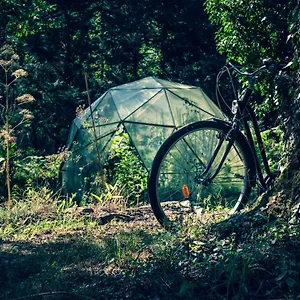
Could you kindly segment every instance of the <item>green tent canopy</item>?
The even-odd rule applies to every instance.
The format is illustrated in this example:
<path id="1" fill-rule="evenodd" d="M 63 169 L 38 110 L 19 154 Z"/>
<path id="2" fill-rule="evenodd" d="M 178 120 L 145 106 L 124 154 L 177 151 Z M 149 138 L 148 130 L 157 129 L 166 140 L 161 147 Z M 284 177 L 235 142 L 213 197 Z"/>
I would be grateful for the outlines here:
<path id="1" fill-rule="evenodd" d="M 64 190 L 68 193 L 83 192 L 85 180 L 97 172 L 99 153 L 102 163 L 106 161 L 111 148 L 112 139 L 121 127 L 128 133 L 130 139 L 147 170 L 150 170 L 152 162 L 157 151 L 166 138 L 181 126 L 195 121 L 213 118 L 224 118 L 220 110 L 199 87 L 191 86 L 150 77 L 111 88 L 99 98 L 78 117 L 73 120 L 66 148 L 70 151 L 70 156 L 61 168 Z"/>

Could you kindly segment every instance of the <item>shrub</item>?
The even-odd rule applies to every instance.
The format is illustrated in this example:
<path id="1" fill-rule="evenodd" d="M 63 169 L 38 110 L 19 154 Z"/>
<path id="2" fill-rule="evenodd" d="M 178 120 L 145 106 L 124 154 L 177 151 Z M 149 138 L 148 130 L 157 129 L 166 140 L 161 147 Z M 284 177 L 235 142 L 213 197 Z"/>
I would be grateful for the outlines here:
<path id="1" fill-rule="evenodd" d="M 29 156 L 22 159 L 16 160 L 14 164 L 14 190 L 21 190 L 27 187 L 35 187 L 46 186 L 52 189 L 56 189 L 58 185 L 59 171 L 60 166 L 64 159 L 65 155 L 64 153 L 60 153 L 47 156 Z"/>
<path id="2" fill-rule="evenodd" d="M 147 188 L 147 179 L 148 173 L 139 156 L 136 149 L 132 144 L 128 134 L 125 132 L 121 132 L 113 138 L 112 143 L 112 149 L 109 160 L 108 165 L 108 180 L 119 183 L 124 186 L 124 191 L 126 196 L 129 197 L 129 203 L 133 204 L 139 202 L 144 199 L 144 194 Z"/>

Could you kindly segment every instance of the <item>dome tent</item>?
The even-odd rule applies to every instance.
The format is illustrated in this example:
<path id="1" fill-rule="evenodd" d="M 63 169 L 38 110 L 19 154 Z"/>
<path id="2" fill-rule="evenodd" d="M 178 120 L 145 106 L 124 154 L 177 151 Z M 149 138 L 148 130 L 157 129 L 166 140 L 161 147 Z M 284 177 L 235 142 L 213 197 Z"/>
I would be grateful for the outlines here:
<path id="1" fill-rule="evenodd" d="M 89 178 L 99 170 L 98 166 L 99 154 L 102 164 L 106 161 L 111 148 L 111 141 L 121 126 L 126 131 L 142 162 L 149 172 L 155 155 L 160 146 L 169 135 L 182 126 L 189 123 L 214 117 L 223 119 L 223 114 L 199 87 L 185 85 L 152 77 L 148 77 L 143 79 L 111 88 L 98 99 L 78 117 L 73 120 L 66 148 L 70 151 L 70 156 L 61 168 L 61 172 L 64 190 L 68 193 L 74 193 L 82 190 L 85 182 L 93 179 Z"/>

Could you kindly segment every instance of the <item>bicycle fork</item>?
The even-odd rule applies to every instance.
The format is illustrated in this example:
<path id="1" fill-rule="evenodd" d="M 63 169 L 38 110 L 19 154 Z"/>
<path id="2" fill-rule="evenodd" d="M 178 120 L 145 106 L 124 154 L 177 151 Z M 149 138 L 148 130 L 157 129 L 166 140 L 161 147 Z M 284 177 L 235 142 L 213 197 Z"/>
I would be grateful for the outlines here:
<path id="1" fill-rule="evenodd" d="M 196 176 L 195 181 L 196 183 L 200 183 L 204 185 L 204 186 L 208 186 L 211 182 L 218 174 L 222 167 L 234 143 L 237 131 L 238 131 L 236 122 L 235 121 L 232 127 L 228 132 L 225 137 L 220 137 L 219 143 L 218 144 L 211 158 L 204 171 L 198 176 Z M 224 153 L 218 165 L 218 166 L 213 175 L 208 178 L 204 178 L 209 172 L 224 142 L 225 141 L 229 141 L 228 145 L 227 145 Z"/>

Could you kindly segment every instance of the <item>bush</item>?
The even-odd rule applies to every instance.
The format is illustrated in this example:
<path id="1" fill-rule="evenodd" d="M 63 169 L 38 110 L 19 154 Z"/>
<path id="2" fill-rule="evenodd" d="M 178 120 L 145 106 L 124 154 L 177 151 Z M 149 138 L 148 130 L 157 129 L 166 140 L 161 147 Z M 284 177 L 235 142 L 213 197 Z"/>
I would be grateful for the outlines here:
<path id="1" fill-rule="evenodd" d="M 147 170 L 143 164 L 135 148 L 132 144 L 130 140 L 129 135 L 125 132 L 121 132 L 113 138 L 112 143 L 112 148 L 108 164 L 108 180 L 112 182 L 117 182 L 124 186 L 124 190 L 125 194 L 129 199 L 129 203 L 134 204 L 139 202 L 144 199 L 144 194 L 147 189 L 147 180 L 148 174 Z"/>
<path id="2" fill-rule="evenodd" d="M 267 157 L 269 165 L 271 171 L 275 171 L 280 169 L 279 168 L 282 163 L 282 161 L 284 153 L 284 142 L 283 137 L 284 133 L 280 128 L 278 125 L 277 127 L 267 130 L 261 132 L 261 135 L 263 143 L 265 147 Z M 256 137 L 254 135 L 254 139 L 256 147 L 256 151 L 259 155 L 260 154 L 260 152 L 258 146 Z M 262 167 L 263 165 L 262 158 L 259 156 L 260 164 Z"/>
<path id="3" fill-rule="evenodd" d="M 52 189 L 57 188 L 58 184 L 60 166 L 63 161 L 65 156 L 63 153 L 46 156 L 29 156 L 25 158 L 16 160 L 14 163 L 14 176 L 13 178 L 14 190 L 22 190 L 28 187 L 35 187 L 46 186 Z"/>

